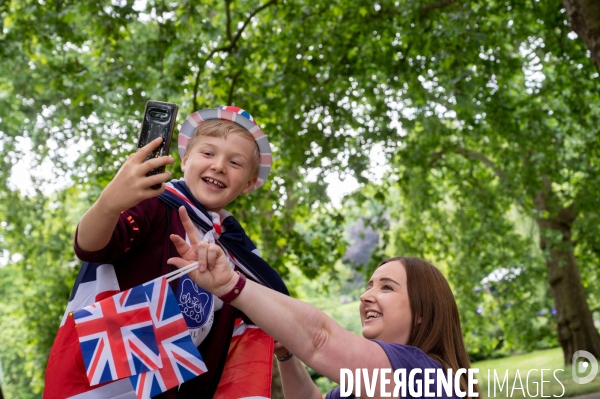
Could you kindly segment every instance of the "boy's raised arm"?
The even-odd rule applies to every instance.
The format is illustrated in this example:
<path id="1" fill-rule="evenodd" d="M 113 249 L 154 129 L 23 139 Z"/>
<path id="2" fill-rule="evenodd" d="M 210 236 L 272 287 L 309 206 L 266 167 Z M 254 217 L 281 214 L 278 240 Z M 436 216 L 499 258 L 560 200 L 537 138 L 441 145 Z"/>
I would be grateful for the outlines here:
<path id="1" fill-rule="evenodd" d="M 146 176 L 148 172 L 155 168 L 172 164 L 175 160 L 170 156 L 164 156 L 143 162 L 151 152 L 161 144 L 163 138 L 157 138 L 142 148 L 137 152 L 129 156 L 113 179 L 102 192 L 97 201 L 89 208 L 80 221 L 76 238 L 77 245 L 82 251 L 93 252 L 103 249 L 109 242 L 121 212 L 133 207 L 142 201 L 160 195 L 164 190 L 164 185 L 159 189 L 151 189 L 153 185 L 162 183 L 170 179 L 171 173 L 167 171 L 156 175 Z"/>

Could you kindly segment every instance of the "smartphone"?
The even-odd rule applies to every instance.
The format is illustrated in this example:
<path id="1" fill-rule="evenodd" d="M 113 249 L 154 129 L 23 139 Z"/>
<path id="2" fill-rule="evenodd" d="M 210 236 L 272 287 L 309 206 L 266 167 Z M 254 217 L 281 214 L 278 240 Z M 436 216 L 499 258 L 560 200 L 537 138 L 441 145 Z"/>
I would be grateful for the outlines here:
<path id="1" fill-rule="evenodd" d="M 159 137 L 163 138 L 161 145 L 152 152 L 146 159 L 147 160 L 167 155 L 169 154 L 173 133 L 175 126 L 178 109 L 178 105 L 176 104 L 150 100 L 146 104 L 141 130 L 138 141 L 138 149 Z M 165 172 L 165 166 L 151 170 L 147 175 L 148 176 L 159 174 Z M 158 184 L 151 187 L 153 189 L 159 189 L 162 184 Z"/>

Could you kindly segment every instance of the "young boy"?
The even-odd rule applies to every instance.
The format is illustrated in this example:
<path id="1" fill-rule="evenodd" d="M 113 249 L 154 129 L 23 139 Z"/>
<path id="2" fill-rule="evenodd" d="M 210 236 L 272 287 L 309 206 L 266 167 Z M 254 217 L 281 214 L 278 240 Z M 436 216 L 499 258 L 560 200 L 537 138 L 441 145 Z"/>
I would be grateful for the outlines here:
<path id="1" fill-rule="evenodd" d="M 130 156 L 96 201 L 83 216 L 76 230 L 74 244 L 76 254 L 82 261 L 113 264 L 120 291 L 145 283 L 175 269 L 166 262 L 171 257 L 179 255 L 169 238 L 171 234 L 187 237 L 176 209 L 185 205 L 200 234 L 211 241 L 218 240 L 230 259 L 230 264 L 252 279 L 287 294 L 287 290 L 278 274 L 259 257 L 256 249 L 237 222 L 224 208 L 239 195 L 248 193 L 261 186 L 269 175 L 271 162 L 270 147 L 265 135 L 247 112 L 235 107 L 220 107 L 196 112 L 188 117 L 182 126 L 178 141 L 184 178 L 166 183 L 158 190 L 150 188 L 171 179 L 171 172 L 145 176 L 151 169 L 172 164 L 174 158 L 166 156 L 145 161 L 146 157 L 162 142 L 160 137 Z M 167 391 L 161 398 L 212 397 L 219 381 L 229 346 L 236 311 L 199 287 L 186 276 L 180 278 L 174 291 L 194 342 L 199 348 L 209 371 L 183 384 L 180 388 Z"/>

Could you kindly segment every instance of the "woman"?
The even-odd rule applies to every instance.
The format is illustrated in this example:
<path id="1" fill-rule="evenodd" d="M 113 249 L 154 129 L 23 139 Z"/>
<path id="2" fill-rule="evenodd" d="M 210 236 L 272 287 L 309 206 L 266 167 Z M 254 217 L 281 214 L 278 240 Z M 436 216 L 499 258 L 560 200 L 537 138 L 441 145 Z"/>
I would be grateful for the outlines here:
<path id="1" fill-rule="evenodd" d="M 181 268 L 197 260 L 199 268 L 188 274 L 196 283 L 246 314 L 253 322 L 280 343 L 277 349 L 286 399 L 301 398 L 321 398 L 321 393 L 312 381 L 300 361 L 339 384 L 341 369 L 367 369 L 367 375 L 372 376 L 375 369 L 410 370 L 415 368 L 426 369 L 468 369 L 470 365 L 464 346 L 455 300 L 443 275 L 433 266 L 419 258 L 393 258 L 383 262 L 375 271 L 368 283 L 366 292 L 361 296 L 360 313 L 364 338 L 347 331 L 317 308 L 264 287 L 245 278 L 232 270 L 219 246 L 199 241 L 197 234 L 185 210 L 181 207 L 180 215 L 190 241 L 190 246 L 180 236 L 172 235 L 171 238 L 182 258 L 170 258 L 169 263 Z M 464 373 L 460 379 L 460 391 L 467 392 L 467 379 Z M 341 397 L 339 387 L 326 395 L 332 399 Z M 386 377 L 391 380 L 386 392 L 391 393 L 395 384 L 389 373 Z M 360 392 L 367 396 L 365 383 L 362 378 Z M 375 398 L 381 397 L 379 389 L 375 389 Z M 436 383 L 429 391 L 436 392 Z"/>

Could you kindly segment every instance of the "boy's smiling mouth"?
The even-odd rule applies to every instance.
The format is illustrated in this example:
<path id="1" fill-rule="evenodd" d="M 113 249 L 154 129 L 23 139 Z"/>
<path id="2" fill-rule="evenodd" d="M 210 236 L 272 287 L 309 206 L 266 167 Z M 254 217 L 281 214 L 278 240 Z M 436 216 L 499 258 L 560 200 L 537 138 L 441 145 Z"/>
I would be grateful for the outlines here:
<path id="1" fill-rule="evenodd" d="M 205 177 L 201 179 L 211 188 L 217 189 L 221 189 L 226 188 L 226 185 L 223 183 L 213 178 L 207 177 Z"/>

